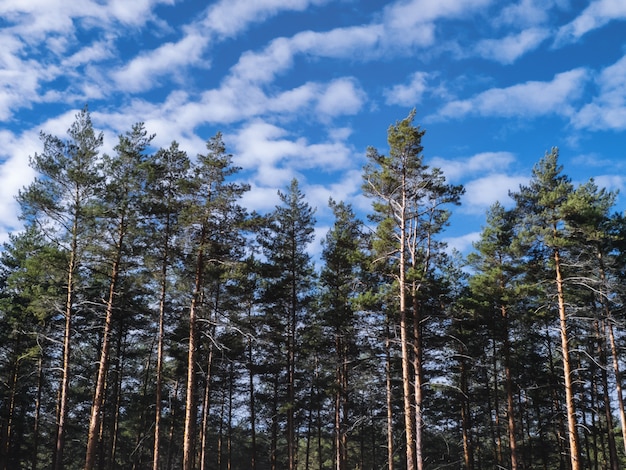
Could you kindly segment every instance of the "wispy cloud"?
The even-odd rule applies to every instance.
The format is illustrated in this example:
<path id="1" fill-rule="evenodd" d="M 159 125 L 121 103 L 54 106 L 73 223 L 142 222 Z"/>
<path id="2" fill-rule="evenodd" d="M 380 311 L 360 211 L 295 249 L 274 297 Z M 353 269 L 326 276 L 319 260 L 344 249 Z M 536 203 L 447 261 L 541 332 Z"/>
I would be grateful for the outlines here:
<path id="1" fill-rule="evenodd" d="M 500 39 L 488 39 L 479 41 L 472 52 L 487 59 L 490 59 L 505 64 L 510 64 L 516 61 L 520 57 L 539 46 L 550 34 L 548 30 L 544 28 L 528 28 L 517 34 L 512 34 Z"/>
<path id="2" fill-rule="evenodd" d="M 518 190 L 520 185 L 528 183 L 528 177 L 524 176 L 518 176 L 501 173 L 494 173 L 483 177 L 469 181 L 464 184 L 466 191 L 462 198 L 462 211 L 477 214 L 484 214 L 486 209 L 498 202 L 505 206 L 509 206 L 512 202 L 508 192 Z"/>
<path id="3" fill-rule="evenodd" d="M 409 78 L 409 83 L 396 85 L 389 89 L 385 89 L 383 93 L 386 99 L 386 104 L 394 104 L 408 106 L 417 104 L 421 101 L 424 94 L 428 90 L 427 83 L 432 74 L 424 72 L 414 72 Z"/>
<path id="4" fill-rule="evenodd" d="M 588 72 L 583 67 L 558 74 L 550 82 L 530 81 L 503 88 L 492 88 L 465 100 L 456 100 L 448 103 L 437 113 L 428 119 L 457 119 L 470 115 L 478 115 L 488 117 L 514 117 L 527 118 L 553 114 L 568 116 L 573 112 L 572 102 L 582 96 L 584 86 L 588 79 Z"/>
<path id="5" fill-rule="evenodd" d="M 474 155 L 468 158 L 462 158 L 448 159 L 440 157 L 435 157 L 428 162 L 429 166 L 440 168 L 448 180 L 455 182 L 479 173 L 482 174 L 493 172 L 502 172 L 512 164 L 516 160 L 513 153 L 500 151 L 502 152 L 485 152 Z"/>
<path id="6" fill-rule="evenodd" d="M 624 56 L 614 64 L 602 70 L 596 81 L 598 88 L 598 94 L 592 101 L 583 106 L 580 110 L 572 119 L 574 126 L 578 128 L 583 128 L 595 130 L 604 130 L 609 129 L 618 130 L 622 130 L 626 129 L 626 56 Z"/>
<path id="7" fill-rule="evenodd" d="M 450 159 L 437 157 L 428 162 L 430 166 L 440 168 L 449 181 L 455 183 L 463 182 L 466 191 L 462 198 L 462 205 L 460 210 L 467 213 L 476 214 L 484 213 L 486 209 L 498 201 L 504 204 L 510 203 L 509 191 L 517 189 L 521 183 L 526 182 L 528 178 L 510 171 L 510 166 L 518 160 L 512 152 L 501 151 L 499 152 L 482 152 L 466 158 L 458 158 Z"/>
<path id="8" fill-rule="evenodd" d="M 189 34 L 179 41 L 166 43 L 158 48 L 140 55 L 127 64 L 112 73 L 113 78 L 117 85 L 118 89 L 128 92 L 146 91 L 157 84 L 159 78 L 165 75 L 175 78 L 184 75 L 184 67 L 194 64 L 208 68 L 209 62 L 202 57 L 207 41 L 205 37 L 193 34 Z"/>
<path id="9" fill-rule="evenodd" d="M 626 2 L 619 0 L 595 0 L 578 16 L 571 22 L 563 26 L 558 30 L 555 41 L 555 46 L 557 47 L 574 42 L 587 33 L 603 26 L 613 20 L 626 20 Z"/>

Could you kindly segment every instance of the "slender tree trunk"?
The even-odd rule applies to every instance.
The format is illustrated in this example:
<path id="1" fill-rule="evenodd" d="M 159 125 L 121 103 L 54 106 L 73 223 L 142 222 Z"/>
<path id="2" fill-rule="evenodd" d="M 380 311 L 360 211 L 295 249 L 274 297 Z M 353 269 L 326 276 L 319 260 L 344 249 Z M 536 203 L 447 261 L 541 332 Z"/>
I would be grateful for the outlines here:
<path id="1" fill-rule="evenodd" d="M 619 465 L 615 437 L 613 433 L 613 418 L 611 400 L 609 393 L 608 367 L 606 349 L 607 339 L 605 334 L 606 327 L 601 327 L 597 319 L 594 323 L 597 338 L 596 345 L 597 352 L 600 362 L 600 371 L 603 391 L 602 396 L 605 413 L 606 424 L 609 453 L 610 467 L 611 470 L 619 470 Z"/>
<path id="2" fill-rule="evenodd" d="M 124 370 L 125 348 L 126 343 L 124 323 L 120 322 L 116 348 L 118 360 L 116 368 L 115 402 L 114 404 L 113 423 L 111 431 L 111 436 L 109 466 L 110 470 L 116 469 L 117 446 L 119 437 L 120 419 L 122 400 L 122 387 Z"/>
<path id="3" fill-rule="evenodd" d="M 460 381 L 461 391 L 463 396 L 461 406 L 461 420 L 463 444 L 463 452 L 464 466 L 465 470 L 474 470 L 474 465 L 473 446 L 471 440 L 471 425 L 470 408 L 468 388 L 467 377 L 467 367 L 465 358 L 462 357 L 460 361 Z"/>
<path id="4" fill-rule="evenodd" d="M 387 466 L 388 470 L 394 470 L 394 453 L 393 430 L 393 405 L 392 382 L 391 346 L 390 329 L 389 324 L 390 320 L 388 317 L 385 326 L 386 330 L 385 345 L 385 353 L 386 361 L 385 366 L 386 388 L 386 396 L 387 420 L 386 424 L 387 444 Z"/>
<path id="5" fill-rule="evenodd" d="M 291 302 L 288 321 L 287 354 L 288 365 L 287 370 L 287 432 L 288 470 L 296 470 L 296 455 L 297 451 L 296 438 L 295 415 L 295 372 L 296 326 L 297 317 L 296 312 L 298 302 L 296 280 L 297 272 L 294 267 L 291 274 Z M 295 243 L 294 241 L 291 260 L 296 259 Z"/>
<path id="6" fill-rule="evenodd" d="M 566 399 L 566 404 L 571 470 L 581 470 L 580 452 L 578 438 L 576 420 L 576 413 L 574 400 L 573 381 L 567 328 L 567 324 L 563 286 L 563 282 L 561 273 L 560 254 L 558 250 L 554 250 L 554 257 L 559 315 L 562 354 Z"/>
<path id="7" fill-rule="evenodd" d="M 208 468 L 207 466 L 208 454 L 207 456 L 208 440 L 207 432 L 208 428 L 208 421 L 210 408 L 211 380 L 212 379 L 211 375 L 214 350 L 214 346 L 212 342 L 209 347 L 209 354 L 207 362 L 207 367 L 203 402 L 202 417 L 202 430 L 201 447 L 200 466 L 200 470 L 204 470 Z"/>
<path id="8" fill-rule="evenodd" d="M 498 354 L 496 344 L 495 334 L 492 334 L 492 366 L 493 388 L 493 404 L 494 402 L 493 410 L 494 412 L 493 425 L 495 446 L 494 453 L 495 460 L 498 467 L 502 467 L 503 462 L 502 451 L 502 440 L 500 420 L 499 380 L 499 376 L 497 364 Z"/>
<path id="9" fill-rule="evenodd" d="M 560 468 L 564 468 L 565 465 L 564 456 L 567 452 L 565 444 L 563 443 L 564 439 L 563 435 L 565 431 L 565 425 L 563 421 L 562 414 L 561 404 L 556 386 L 553 382 L 550 387 L 552 412 L 552 416 L 558 416 L 559 418 L 552 423 L 552 428 L 555 436 L 555 440 L 558 444 L 559 448 L 558 456 L 559 455 Z M 556 371 L 556 367 L 553 358 L 553 352 L 552 340 L 550 334 L 550 325 L 546 324 L 546 337 L 547 355 L 549 362 L 550 375 L 555 381 L 557 376 Z M 538 409 L 536 414 L 539 420 L 541 419 L 541 410 Z M 543 425 L 538 427 L 543 430 Z"/>
<path id="10" fill-rule="evenodd" d="M 346 470 L 346 456 L 347 436 L 345 432 L 345 421 L 347 414 L 347 402 L 346 398 L 347 388 L 347 359 L 346 348 L 340 331 L 335 331 L 336 364 L 335 377 L 336 383 L 336 387 L 334 399 L 334 434 L 335 466 L 335 470 Z"/>
<path id="11" fill-rule="evenodd" d="M 271 426 L 270 451 L 270 466 L 271 470 L 277 470 L 277 451 L 278 429 L 278 407 L 279 399 L 278 392 L 279 394 L 278 380 L 279 382 L 278 372 L 275 372 L 273 379 L 273 396 L 272 403 Z"/>
<path id="12" fill-rule="evenodd" d="M 33 435 L 33 453 L 31 462 L 32 470 L 38 470 L 38 454 L 39 450 L 40 428 L 41 405 L 43 382 L 43 353 L 39 347 L 39 352 L 37 372 L 37 390 L 34 414 Z"/>
<path id="13" fill-rule="evenodd" d="M 600 275 L 603 288 L 600 294 L 606 320 L 605 327 L 608 331 L 608 339 L 611 352 L 613 367 L 615 378 L 618 403 L 618 413 L 619 413 L 624 451 L 626 454 L 626 414 L 623 396 L 622 385 L 622 377 L 619 364 L 619 358 L 614 334 L 611 311 L 606 295 L 606 273 L 602 253 L 599 251 L 597 255 L 599 263 Z"/>
<path id="14" fill-rule="evenodd" d="M 191 303 L 189 317 L 189 342 L 187 368 L 187 381 L 183 446 L 183 470 L 192 470 L 193 466 L 193 450 L 195 438 L 196 404 L 195 395 L 195 367 L 197 352 L 197 312 L 201 299 L 201 292 L 203 279 L 204 259 L 204 255 L 203 246 L 206 235 L 206 226 L 203 226 L 197 255 L 194 287 L 194 291 Z"/>
<path id="15" fill-rule="evenodd" d="M 415 437 L 414 432 L 417 424 L 414 418 L 414 403 L 412 403 L 413 394 L 422 393 L 417 391 L 417 384 L 412 394 L 411 387 L 411 362 L 409 346 L 409 322 L 407 316 L 407 312 L 406 299 L 407 295 L 406 288 L 406 221 L 403 214 L 400 223 L 400 253 L 398 282 L 399 282 L 400 333 L 402 376 L 403 406 L 404 425 L 405 425 L 406 466 L 407 470 L 415 470 L 416 466 L 415 443 Z M 406 207 L 405 195 L 403 195 L 403 200 L 402 207 Z M 415 407 L 417 413 L 417 404 L 416 402 Z M 414 377 L 417 379 L 417 372 Z"/>
<path id="16" fill-rule="evenodd" d="M 250 470 L 256 470 L 257 456 L 256 429 L 256 411 L 254 378 L 255 378 L 253 367 L 253 355 L 252 338 L 248 337 L 248 353 L 249 375 L 248 379 L 249 381 L 249 402 L 251 434 L 251 447 L 250 466 Z"/>
<path id="17" fill-rule="evenodd" d="M 71 333 L 73 316 L 74 290 L 74 277 L 77 268 L 78 232 L 78 216 L 75 214 L 72 230 L 72 238 L 71 247 L 69 255 L 68 274 L 66 290 L 65 317 L 65 324 L 63 342 L 62 374 L 58 405 L 56 439 L 53 456 L 53 470 L 62 470 L 64 466 L 63 462 L 64 458 L 65 431 L 67 418 L 67 412 L 69 389 L 69 383 L 71 347 Z"/>
<path id="18" fill-rule="evenodd" d="M 169 214 L 165 226 L 165 251 L 161 266 L 160 287 L 158 323 L 157 344 L 157 361 L 155 375 L 155 417 L 152 470 L 159 470 L 161 438 L 162 404 L 162 393 L 164 342 L 165 309 L 167 286 L 167 277 L 169 257 Z"/>
<path id="19" fill-rule="evenodd" d="M 228 410 L 227 443 L 227 470 L 232 470 L 232 435 L 233 427 L 232 423 L 233 419 L 233 407 L 234 385 L 234 378 L 233 361 L 230 361 L 229 366 L 229 379 L 228 402 Z"/>
<path id="20" fill-rule="evenodd" d="M 4 428 L 3 436 L 4 440 L 1 452 L 3 459 L 3 464 L 2 466 L 4 470 L 9 470 L 9 463 L 11 451 L 11 446 L 13 438 L 13 426 L 17 388 L 19 365 L 19 358 L 16 358 L 13 362 L 8 386 L 9 390 L 9 400 L 7 410 L 6 422 Z M 19 342 L 18 340 L 15 349 L 17 351 L 19 347 Z"/>
<path id="21" fill-rule="evenodd" d="M 413 359 L 414 381 L 414 405 L 415 409 L 414 414 L 415 438 L 415 461 L 417 470 L 422 470 L 423 466 L 422 439 L 423 431 L 422 420 L 423 387 L 424 381 L 422 364 L 423 350 L 421 325 L 422 317 L 417 298 L 417 289 L 414 282 L 412 290 L 413 304 Z"/>
<path id="22" fill-rule="evenodd" d="M 114 310 L 114 306 L 119 274 L 122 251 L 125 233 L 124 219 L 120 221 L 115 258 L 111 270 L 109 292 L 106 307 L 105 322 L 95 391 L 91 413 L 88 435 L 85 470 L 91 470 L 94 468 L 97 452 L 100 423 L 102 417 L 106 383 L 109 364 L 110 342 Z"/>
<path id="23" fill-rule="evenodd" d="M 172 469 L 172 464 L 174 449 L 175 430 L 176 430 L 177 417 L 175 402 L 177 401 L 179 388 L 180 384 L 180 380 L 176 379 L 175 385 L 171 400 L 172 404 L 171 408 L 172 408 L 171 420 L 168 439 L 167 456 L 167 462 L 166 469 Z"/>
<path id="24" fill-rule="evenodd" d="M 505 383 L 507 399 L 507 416 L 509 443 L 510 452 L 511 470 L 518 470 L 518 464 L 515 412 L 512 374 L 511 373 L 511 361 L 510 359 L 511 351 L 509 335 L 508 317 L 508 313 L 505 305 L 501 305 L 501 313 L 504 323 L 504 334 L 503 349 L 505 376 Z"/>

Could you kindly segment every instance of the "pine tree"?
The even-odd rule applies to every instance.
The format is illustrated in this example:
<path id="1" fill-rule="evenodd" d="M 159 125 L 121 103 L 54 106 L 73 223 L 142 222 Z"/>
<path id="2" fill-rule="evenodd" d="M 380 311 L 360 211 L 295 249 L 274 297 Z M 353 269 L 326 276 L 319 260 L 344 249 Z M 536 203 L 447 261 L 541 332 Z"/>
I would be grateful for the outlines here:
<path id="1" fill-rule="evenodd" d="M 490 323 L 494 325 L 493 341 L 500 341 L 502 345 L 497 353 L 503 358 L 504 378 L 506 398 L 507 424 L 511 470 L 516 470 L 520 464 L 518 453 L 515 410 L 514 381 L 512 375 L 510 328 L 510 317 L 515 289 L 515 281 L 519 268 L 514 261 L 518 255 L 515 250 L 514 236 L 515 216 L 497 202 L 490 209 L 487 215 L 487 224 L 482 233 L 481 238 L 474 246 L 477 251 L 469 256 L 468 260 L 476 272 L 471 278 L 472 297 L 475 302 L 483 301 L 488 309 L 496 308 L 495 317 Z M 495 377 L 497 383 L 501 382 L 501 377 Z"/>
<path id="2" fill-rule="evenodd" d="M 407 118 L 388 128 L 389 156 L 383 155 L 373 148 L 369 148 L 367 153 L 368 163 L 364 171 L 363 193 L 373 199 L 374 221 L 378 223 L 377 232 L 379 237 L 378 250 L 380 258 L 394 258 L 397 268 L 394 276 L 398 284 L 403 395 L 403 413 L 405 421 L 406 461 L 408 470 L 423 470 L 422 417 L 424 380 L 423 375 L 423 352 L 421 308 L 419 299 L 421 286 L 433 269 L 437 253 L 442 246 L 433 238 L 446 224 L 450 213 L 443 208 L 449 204 L 457 204 L 463 191 L 462 187 L 447 184 L 439 169 L 430 169 L 423 161 L 421 139 L 426 132 L 413 124 L 416 111 L 412 111 Z"/>
<path id="3" fill-rule="evenodd" d="M 233 261 L 233 250 L 242 249 L 242 241 L 239 236 L 246 212 L 236 203 L 243 193 L 248 190 L 248 186 L 228 181 L 240 169 L 232 165 L 232 155 L 227 153 L 220 133 L 207 141 L 207 154 L 198 155 L 192 187 L 193 198 L 182 217 L 189 233 L 188 238 L 194 251 L 192 296 L 189 309 L 189 335 L 187 365 L 187 379 L 183 447 L 183 470 L 191 470 L 194 464 L 193 460 L 196 435 L 197 403 L 196 388 L 198 368 L 197 363 L 198 351 L 199 319 L 207 273 L 211 268 L 218 277 L 220 272 L 219 266 Z"/>
<path id="4" fill-rule="evenodd" d="M 574 398 L 574 367 L 571 357 L 563 273 L 563 256 L 567 249 L 569 235 L 566 231 L 564 207 L 573 192 L 573 186 L 568 177 L 561 173 L 563 169 L 558 162 L 558 149 L 554 148 L 533 167 L 532 178 L 528 186 L 521 186 L 518 192 L 512 194 L 521 215 L 523 235 L 527 237 L 547 263 L 552 263 L 559 321 L 566 409 L 570 464 L 572 470 L 580 470 L 582 465 L 577 426 L 576 409 Z"/>
<path id="5" fill-rule="evenodd" d="M 145 255 L 148 266 L 153 267 L 155 281 L 158 285 L 157 356 L 155 375 L 155 411 L 153 457 L 153 470 L 159 470 L 161 451 L 163 400 L 163 372 L 165 355 L 166 315 L 171 307 L 171 302 L 168 296 L 171 285 L 170 276 L 172 265 L 176 264 L 175 240 L 178 232 L 179 220 L 188 188 L 190 162 L 185 152 L 180 149 L 178 143 L 174 142 L 166 149 L 161 149 L 149 158 L 146 197 L 144 204 L 148 217 L 148 238 Z"/>
<path id="6" fill-rule="evenodd" d="M 320 274 L 322 323 L 329 331 L 329 336 L 335 339 L 330 349 L 334 349 L 335 377 L 333 386 L 335 466 L 336 470 L 348 470 L 348 430 L 351 426 L 350 417 L 350 365 L 355 359 L 357 321 L 354 303 L 355 296 L 358 291 L 357 281 L 365 259 L 362 250 L 362 223 L 356 219 L 351 207 L 341 202 L 337 203 L 331 199 L 329 204 L 335 216 L 335 222 L 324 239 L 322 257 L 324 264 Z"/>
<path id="7" fill-rule="evenodd" d="M 62 374 L 59 387 L 57 426 L 52 469 L 61 470 L 64 465 L 65 434 L 67 425 L 71 368 L 72 336 L 72 324 L 75 312 L 75 299 L 79 281 L 78 277 L 86 246 L 92 241 L 89 231 L 93 229 L 94 215 L 102 177 L 98 155 L 103 142 L 103 134 L 95 132 L 88 109 L 86 107 L 76 115 L 76 119 L 68 131 L 69 139 L 65 141 L 49 134 L 42 133 L 43 153 L 34 155 L 30 160 L 30 164 L 40 175 L 31 185 L 19 193 L 18 197 L 22 210 L 22 216 L 27 223 L 36 224 L 67 253 L 67 278 L 63 313 L 65 321 L 62 344 L 63 348 L 60 370 Z"/>
<path id="8" fill-rule="evenodd" d="M 268 321 L 268 325 L 274 329 L 268 339 L 274 352 L 273 357 L 268 359 L 284 365 L 283 370 L 275 369 L 272 372 L 274 403 L 280 402 L 285 411 L 287 456 L 285 468 L 295 470 L 297 463 L 297 419 L 298 408 L 296 397 L 299 385 L 298 379 L 299 345 L 306 310 L 310 303 L 314 278 L 311 258 L 306 249 L 313 239 L 314 211 L 305 201 L 297 180 L 293 179 L 286 193 L 278 191 L 281 203 L 268 217 L 267 226 L 261 230 L 258 240 L 266 258 L 264 291 L 262 300 Z M 281 398 L 278 384 L 282 375 L 285 382 L 285 394 Z M 277 423 L 274 423 L 272 441 L 275 448 L 277 435 Z M 277 462 L 273 458 L 272 469 L 276 469 Z"/>
<path id="9" fill-rule="evenodd" d="M 105 155 L 103 167 L 106 181 L 102 197 L 101 218 L 104 249 L 103 258 L 109 272 L 108 294 L 105 303 L 105 314 L 95 391 L 90 416 L 85 465 L 85 470 L 94 468 L 96 460 L 110 358 L 111 337 L 115 312 L 118 308 L 117 302 L 120 297 L 121 278 L 126 274 L 135 258 L 133 249 L 137 245 L 141 206 L 144 195 L 146 150 L 153 136 L 148 136 L 142 122 L 134 125 L 131 131 L 119 137 L 119 142 L 115 148 L 116 156 L 110 157 Z"/>

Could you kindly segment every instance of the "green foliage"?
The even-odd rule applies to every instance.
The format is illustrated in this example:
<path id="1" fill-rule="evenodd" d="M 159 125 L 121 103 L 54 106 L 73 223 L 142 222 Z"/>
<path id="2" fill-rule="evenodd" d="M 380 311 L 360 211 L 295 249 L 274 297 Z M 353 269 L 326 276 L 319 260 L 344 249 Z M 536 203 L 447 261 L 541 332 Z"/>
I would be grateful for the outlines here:
<path id="1" fill-rule="evenodd" d="M 323 239 L 318 268 L 310 251 L 316 216 L 295 178 L 280 195 L 280 204 L 267 214 L 249 214 L 239 201 L 250 186 L 243 183 L 219 132 L 207 141 L 206 152 L 191 160 L 175 141 L 168 148 L 152 149 L 152 137 L 140 122 L 120 137 L 111 155 L 100 155 L 104 135 L 94 130 L 87 107 L 79 112 L 65 139 L 42 133 L 42 152 L 30 157 L 38 179 L 18 194 L 25 230 L 11 235 L 0 254 L 0 468 L 52 468 L 62 381 L 63 342 L 67 315 L 71 314 L 65 468 L 83 468 L 94 382 L 104 342 L 103 327 L 109 290 L 114 285 L 107 370 L 96 463 L 98 468 L 152 468 L 156 396 L 160 388 L 160 468 L 181 468 L 191 299 L 197 299 L 198 340 L 195 352 L 195 468 L 199 468 L 202 447 L 207 468 L 305 469 L 386 468 L 388 439 L 397 468 L 403 468 L 405 447 L 401 349 L 401 298 L 404 302 L 411 385 L 421 383 L 424 468 L 513 468 L 508 401 L 511 396 L 519 468 L 567 468 L 562 355 L 554 287 L 555 251 L 562 263 L 570 351 L 575 368 L 575 400 L 584 468 L 610 468 L 611 458 L 619 465 L 625 460 L 615 389 L 622 377 L 614 373 L 609 331 L 614 333 L 618 353 L 626 336 L 623 321 L 626 225 L 624 215 L 612 213 L 618 194 L 598 187 L 593 180 L 575 186 L 565 174 L 555 147 L 536 163 L 530 183 L 512 194 L 513 207 L 491 206 L 483 232 L 466 261 L 447 251 L 441 237 L 464 188 L 448 184 L 441 170 L 425 165 L 422 128 L 414 124 L 415 111 L 389 127 L 387 154 L 368 148 L 362 191 L 372 202 L 368 230 L 347 202 L 328 201 L 335 220 Z M 160 339 L 162 358 L 158 388 L 156 365 Z M 116 262 L 119 270 L 114 284 L 112 267 Z M 617 457 L 611 457 L 612 436 Z"/>

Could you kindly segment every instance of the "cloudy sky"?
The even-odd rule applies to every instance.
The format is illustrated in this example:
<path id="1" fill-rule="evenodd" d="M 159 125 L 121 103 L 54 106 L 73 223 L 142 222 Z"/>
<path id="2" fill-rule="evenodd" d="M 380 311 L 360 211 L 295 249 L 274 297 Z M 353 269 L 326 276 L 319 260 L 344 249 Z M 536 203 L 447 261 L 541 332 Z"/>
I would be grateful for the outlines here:
<path id="1" fill-rule="evenodd" d="M 203 151 L 205 141 L 220 131 L 237 164 L 245 170 L 239 175 L 254 187 L 243 202 L 250 209 L 269 211 L 277 202 L 276 193 L 295 176 L 317 213 L 320 236 L 330 222 L 327 206 L 328 196 L 351 203 L 364 214 L 370 204 L 360 196 L 361 174 L 366 148 L 371 145 L 386 153 L 386 128 L 416 108 L 416 123 L 428 131 L 423 139 L 425 163 L 442 168 L 450 183 L 464 183 L 467 191 L 446 235 L 450 244 L 465 251 L 482 226 L 486 209 L 497 200 L 508 204 L 508 191 L 528 181 L 532 166 L 553 146 L 559 147 L 561 162 L 574 183 L 594 177 L 600 186 L 622 190 L 626 184 L 626 2 L 622 0 L 245 0 L 202 1 L 198 0 L 0 0 L 0 240 L 20 227 L 13 195 L 33 178 L 27 157 L 41 150 L 40 130 L 64 137 L 77 111 L 88 103 L 95 126 L 104 132 L 107 150 L 115 146 L 117 136 L 141 120 L 155 137 L 154 145 L 166 147 L 175 139 L 191 156 Z M 623 209 L 626 196 L 621 197 L 618 208 Z"/>

